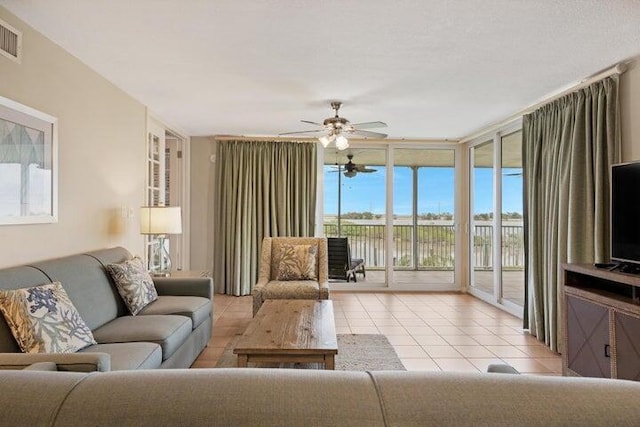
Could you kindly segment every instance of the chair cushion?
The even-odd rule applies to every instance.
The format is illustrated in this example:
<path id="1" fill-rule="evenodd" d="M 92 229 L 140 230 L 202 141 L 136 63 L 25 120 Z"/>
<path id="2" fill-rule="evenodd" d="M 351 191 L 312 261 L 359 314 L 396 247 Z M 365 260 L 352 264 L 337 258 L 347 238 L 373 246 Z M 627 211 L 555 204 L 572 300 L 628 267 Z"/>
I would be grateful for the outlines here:
<path id="1" fill-rule="evenodd" d="M 182 296 L 159 296 L 157 300 L 148 305 L 137 314 L 140 315 L 164 315 L 169 314 L 186 316 L 191 319 L 193 330 L 197 327 L 210 316 L 212 309 L 212 305 L 211 300 L 202 297 Z"/>
<path id="2" fill-rule="evenodd" d="M 53 283 L 27 288 L 0 291 L 0 308 L 13 335 L 24 353 L 73 353 L 89 345 L 96 343 L 91 331 L 80 316 L 60 282 Z"/>
<path id="3" fill-rule="evenodd" d="M 166 360 L 185 342 L 192 330 L 192 323 L 190 318 L 184 316 L 170 315 L 147 315 L 143 316 L 125 316 L 117 318 L 94 331 L 94 337 L 99 344 L 110 343 L 137 342 L 149 342 L 158 344 L 162 349 L 162 360 Z"/>
<path id="4" fill-rule="evenodd" d="M 356 258 L 352 258 L 350 261 L 351 266 L 350 264 L 351 269 L 354 269 L 364 264 L 364 260 L 362 259 Z"/>
<path id="5" fill-rule="evenodd" d="M 130 343 L 121 343 L 99 344 L 87 347 L 79 352 L 95 353 L 96 352 L 110 354 L 111 370 L 155 369 L 160 367 L 162 362 L 162 352 L 161 348 L 158 344 L 146 342 L 132 342 Z"/>
<path id="6" fill-rule="evenodd" d="M 146 270 L 142 261 L 138 256 L 120 263 L 107 265 L 106 267 L 113 279 L 120 294 L 132 315 L 136 315 L 147 305 L 158 298 L 158 295 L 150 275 Z"/>
<path id="7" fill-rule="evenodd" d="M 278 274 L 276 279 L 280 281 L 303 280 L 317 280 L 317 254 L 318 250 L 317 245 L 297 245 L 283 244 L 281 247 L 281 253 L 278 261 Z"/>
<path id="8" fill-rule="evenodd" d="M 319 284 L 315 281 L 269 281 L 264 287 L 262 293 L 262 300 L 271 299 L 319 299 Z"/>

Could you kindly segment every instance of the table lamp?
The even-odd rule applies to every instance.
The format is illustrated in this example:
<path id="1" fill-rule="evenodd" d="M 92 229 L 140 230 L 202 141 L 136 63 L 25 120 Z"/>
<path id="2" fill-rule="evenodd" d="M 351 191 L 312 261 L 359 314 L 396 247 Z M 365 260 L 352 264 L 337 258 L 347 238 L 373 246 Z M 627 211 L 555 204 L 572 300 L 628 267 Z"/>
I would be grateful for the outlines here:
<path id="1" fill-rule="evenodd" d="M 140 224 L 141 234 L 148 235 L 155 235 L 157 241 L 152 247 L 152 252 L 149 256 L 148 264 L 148 268 L 151 273 L 155 275 L 168 275 L 171 269 L 171 261 L 167 246 L 167 235 L 174 234 L 182 234 L 181 208 L 173 206 L 146 206 L 141 208 L 140 215 Z"/>

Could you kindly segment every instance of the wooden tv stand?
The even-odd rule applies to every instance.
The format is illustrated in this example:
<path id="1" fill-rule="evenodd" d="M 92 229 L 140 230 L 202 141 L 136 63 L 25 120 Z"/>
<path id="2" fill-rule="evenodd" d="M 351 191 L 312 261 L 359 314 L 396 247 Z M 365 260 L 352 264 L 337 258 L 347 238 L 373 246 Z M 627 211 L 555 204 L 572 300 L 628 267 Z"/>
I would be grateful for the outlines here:
<path id="1" fill-rule="evenodd" d="M 590 264 L 563 264 L 564 283 L 562 288 L 564 341 L 564 349 L 562 357 L 564 375 L 627 379 L 640 381 L 640 299 L 640 275 L 624 273 L 595 267 Z"/>

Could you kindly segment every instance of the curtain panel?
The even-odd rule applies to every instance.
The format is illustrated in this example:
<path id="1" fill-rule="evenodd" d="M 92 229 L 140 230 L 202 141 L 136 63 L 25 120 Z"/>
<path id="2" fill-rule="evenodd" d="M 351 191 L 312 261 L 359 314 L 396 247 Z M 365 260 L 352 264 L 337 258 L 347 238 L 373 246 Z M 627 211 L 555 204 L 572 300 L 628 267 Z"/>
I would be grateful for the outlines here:
<path id="1" fill-rule="evenodd" d="M 527 283 L 524 312 L 524 327 L 555 351 L 563 351 L 560 324 L 562 318 L 561 307 L 562 264 L 604 262 L 609 258 L 609 218 L 610 166 L 618 160 L 620 147 L 618 88 L 618 76 L 616 75 L 592 84 L 546 105 L 523 118 L 523 149 L 525 208 L 525 234 L 526 256 L 525 267 Z"/>
<path id="2" fill-rule="evenodd" d="M 315 225 L 317 170 L 316 144 L 274 141 L 218 141 L 216 152 L 217 163 L 214 232 L 214 269 L 213 273 L 216 292 L 239 296 L 249 294 L 257 280 L 261 245 L 264 237 L 290 236 L 295 237 L 313 236 Z"/>

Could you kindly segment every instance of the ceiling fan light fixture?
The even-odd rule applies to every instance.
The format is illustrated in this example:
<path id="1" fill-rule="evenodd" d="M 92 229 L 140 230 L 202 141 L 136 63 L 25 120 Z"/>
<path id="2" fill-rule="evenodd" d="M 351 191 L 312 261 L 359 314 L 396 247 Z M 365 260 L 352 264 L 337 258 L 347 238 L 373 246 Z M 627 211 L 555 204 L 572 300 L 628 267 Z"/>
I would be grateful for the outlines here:
<path id="1" fill-rule="evenodd" d="M 319 142 L 321 143 L 324 148 L 328 147 L 328 146 L 330 143 L 331 142 L 328 136 L 323 136 L 319 138 Z"/>
<path id="2" fill-rule="evenodd" d="M 336 144 L 336 148 L 338 148 L 338 150 L 343 150 L 349 147 L 349 144 L 347 138 L 342 135 L 338 135 L 336 138 L 335 142 Z"/>

